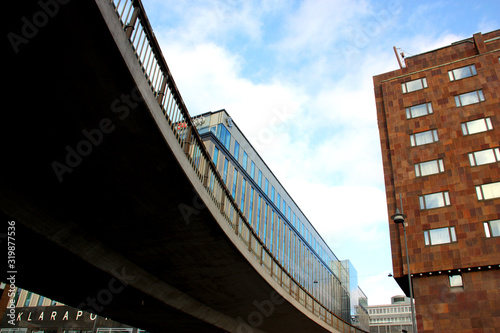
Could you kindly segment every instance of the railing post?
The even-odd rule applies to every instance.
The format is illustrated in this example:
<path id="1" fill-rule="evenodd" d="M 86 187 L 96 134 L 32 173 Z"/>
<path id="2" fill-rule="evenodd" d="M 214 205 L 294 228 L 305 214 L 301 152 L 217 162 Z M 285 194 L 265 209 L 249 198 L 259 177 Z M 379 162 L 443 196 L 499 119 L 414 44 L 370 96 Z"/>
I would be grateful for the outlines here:
<path id="1" fill-rule="evenodd" d="M 165 76 L 164 74 L 161 87 L 159 91 L 158 92 L 157 101 L 163 109 L 163 105 L 161 103 L 163 99 L 165 92 L 165 91 L 167 84 L 168 76 Z"/>
<path id="2" fill-rule="evenodd" d="M 210 169 L 210 160 L 204 159 L 206 161 L 205 166 L 204 176 L 203 181 L 203 186 L 206 188 L 208 188 L 209 173 Z"/>
<path id="3" fill-rule="evenodd" d="M 252 251 L 251 246 L 252 233 L 251 232 L 249 228 L 249 234 L 248 239 L 249 237 L 248 244 L 248 250 L 251 251 Z"/>
<path id="4" fill-rule="evenodd" d="M 223 216 L 225 216 L 224 211 L 225 207 L 224 209 L 225 197 L 223 192 L 221 195 L 221 197 L 220 210 Z"/>
<path id="5" fill-rule="evenodd" d="M 138 17 L 139 13 L 139 8 L 136 3 L 135 0 L 133 4 L 134 6 L 134 10 L 131 18 L 128 24 L 126 25 L 125 30 L 126 35 L 128 39 L 130 39 L 132 35 L 136 21 Z"/>
<path id="6" fill-rule="evenodd" d="M 235 219 L 235 234 L 238 235 L 239 224 L 239 220 L 240 216 L 236 210 L 235 211 L 236 216 Z"/>
<path id="7" fill-rule="evenodd" d="M 185 139 L 184 140 L 184 153 L 187 155 L 185 156 L 189 156 L 189 154 L 191 146 L 192 128 L 191 126 L 187 126 L 186 135 Z"/>
<path id="8" fill-rule="evenodd" d="M 274 275 L 274 259 L 271 254 L 270 267 L 271 277 L 275 276 Z"/>
<path id="9" fill-rule="evenodd" d="M 282 288 L 283 284 L 283 269 L 284 268 L 280 267 L 280 285 Z"/>

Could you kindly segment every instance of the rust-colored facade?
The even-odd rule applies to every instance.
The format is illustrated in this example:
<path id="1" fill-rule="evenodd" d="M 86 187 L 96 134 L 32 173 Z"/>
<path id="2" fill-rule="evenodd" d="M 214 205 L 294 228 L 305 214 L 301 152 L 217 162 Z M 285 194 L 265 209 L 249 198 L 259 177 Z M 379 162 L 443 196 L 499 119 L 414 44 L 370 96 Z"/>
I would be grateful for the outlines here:
<path id="1" fill-rule="evenodd" d="M 500 29 L 484 34 L 478 33 L 470 38 L 436 50 L 407 58 L 403 68 L 373 77 L 389 216 L 394 215 L 397 207 L 406 214 L 406 230 L 415 301 L 418 332 L 500 332 L 500 238 L 498 234 L 500 215 Z M 389 221 L 394 277 L 408 295 L 408 281 L 403 226 Z"/>

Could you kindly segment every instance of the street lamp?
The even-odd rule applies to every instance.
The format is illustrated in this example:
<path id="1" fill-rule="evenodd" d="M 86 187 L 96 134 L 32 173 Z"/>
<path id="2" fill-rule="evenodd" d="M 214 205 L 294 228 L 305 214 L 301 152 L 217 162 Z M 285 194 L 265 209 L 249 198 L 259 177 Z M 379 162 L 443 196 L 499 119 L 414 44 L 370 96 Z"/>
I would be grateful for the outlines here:
<path id="1" fill-rule="evenodd" d="M 415 313 L 413 300 L 412 281 L 411 276 L 409 256 L 408 251 L 406 231 L 406 227 L 405 223 L 406 215 L 402 213 L 400 213 L 398 207 L 396 210 L 396 214 L 392 215 L 391 218 L 396 224 L 402 224 L 403 226 L 404 231 L 404 235 L 406 254 L 407 265 L 408 273 L 408 277 L 410 296 L 410 303 L 411 307 L 412 319 L 413 333 L 417 333 L 417 329 L 415 321 L 416 317 L 415 318 Z"/>

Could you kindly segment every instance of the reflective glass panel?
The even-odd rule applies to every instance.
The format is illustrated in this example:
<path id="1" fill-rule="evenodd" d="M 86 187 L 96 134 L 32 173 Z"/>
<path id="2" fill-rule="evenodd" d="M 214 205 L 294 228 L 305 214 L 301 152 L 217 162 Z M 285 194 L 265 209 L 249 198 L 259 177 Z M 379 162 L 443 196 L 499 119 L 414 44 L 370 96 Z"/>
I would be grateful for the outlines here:
<path id="1" fill-rule="evenodd" d="M 438 193 L 428 194 L 420 197 L 420 203 L 421 209 L 430 209 L 435 208 L 442 207 L 446 206 L 450 204 L 448 192 L 440 192 Z"/>
<path id="2" fill-rule="evenodd" d="M 438 137 L 437 130 L 429 130 L 431 131 L 420 132 L 422 133 L 417 133 L 413 135 L 410 135 L 410 139 L 412 147 L 413 146 L 418 146 L 431 143 L 438 141 Z"/>
<path id="3" fill-rule="evenodd" d="M 424 176 L 438 173 L 444 171 L 444 167 L 443 162 L 440 158 L 440 160 L 436 160 L 425 162 L 420 163 L 415 165 L 415 169 L 416 175 L 417 177 L 422 176 Z"/>
<path id="4" fill-rule="evenodd" d="M 449 243 L 456 242 L 456 236 L 454 227 L 449 227 L 451 228 L 445 227 L 447 228 L 440 228 L 436 229 L 428 230 L 424 232 L 425 244 L 428 245 L 437 245 Z"/>
<path id="5" fill-rule="evenodd" d="M 490 221 L 489 224 L 491 231 L 491 235 L 492 237 L 496 237 L 500 236 L 500 220 L 492 220 L 494 221 Z"/>
<path id="6" fill-rule="evenodd" d="M 227 179 L 228 165 L 228 161 L 229 160 L 225 159 L 223 169 L 223 179 L 224 183 L 227 183 Z"/>
<path id="7" fill-rule="evenodd" d="M 500 197 L 500 182 L 495 182 L 497 183 L 486 184 L 479 186 L 475 187 L 478 193 L 478 199 L 480 200 L 484 200 L 498 198 Z"/>
<path id="8" fill-rule="evenodd" d="M 237 162 L 239 159 L 239 155 L 240 147 L 239 143 L 235 140 L 234 153 L 233 155 Z"/>
<path id="9" fill-rule="evenodd" d="M 480 165 L 498 162 L 499 161 L 500 153 L 500 149 L 498 148 L 494 148 L 496 149 L 489 149 L 475 152 L 470 154 L 469 158 L 471 163 L 471 166 Z"/>
<path id="10" fill-rule="evenodd" d="M 242 166 L 245 171 L 247 171 L 247 167 L 248 157 L 247 153 L 244 151 L 243 150 L 243 155 Z"/>
<path id="11" fill-rule="evenodd" d="M 450 80 L 450 81 L 457 80 L 469 77 L 477 74 L 476 70 L 475 65 L 471 65 L 469 66 L 461 67 L 448 72 Z"/>
<path id="12" fill-rule="evenodd" d="M 233 181 L 232 192 L 232 196 L 235 200 L 236 196 L 237 184 L 238 175 L 238 171 L 236 170 L 234 170 Z"/>
<path id="13" fill-rule="evenodd" d="M 492 123 L 490 118 L 483 118 L 471 121 L 462 124 L 462 130 L 464 135 L 469 135 L 478 133 L 493 129 Z"/>
<path id="14" fill-rule="evenodd" d="M 466 93 L 456 96 L 455 97 L 456 105 L 457 107 L 462 106 L 464 106 L 477 103 L 481 101 L 484 101 L 484 96 L 482 90 L 477 90 L 479 91 L 475 91 L 467 93 Z"/>
<path id="15" fill-rule="evenodd" d="M 449 277 L 450 283 L 450 287 L 459 287 L 463 286 L 462 276 L 460 275 L 450 275 Z"/>
<path id="16" fill-rule="evenodd" d="M 424 103 L 426 104 L 422 104 L 406 108 L 406 113 L 407 119 L 419 117 L 429 114 L 433 113 L 432 107 L 431 103 Z"/>
<path id="17" fill-rule="evenodd" d="M 245 211 L 245 198 L 246 184 L 246 180 L 244 177 L 242 180 L 242 188 L 241 195 L 240 210 L 244 213 Z"/>
<path id="18" fill-rule="evenodd" d="M 426 77 L 421 79 L 419 79 L 406 82 L 402 84 L 402 89 L 403 93 L 408 93 L 413 91 L 420 90 L 427 87 Z"/>

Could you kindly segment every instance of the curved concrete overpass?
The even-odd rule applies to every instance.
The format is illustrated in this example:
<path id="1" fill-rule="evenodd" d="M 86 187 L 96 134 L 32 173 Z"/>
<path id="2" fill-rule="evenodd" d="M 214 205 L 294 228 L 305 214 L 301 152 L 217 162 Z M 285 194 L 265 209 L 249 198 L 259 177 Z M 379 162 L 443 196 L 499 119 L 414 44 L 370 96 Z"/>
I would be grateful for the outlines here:
<path id="1" fill-rule="evenodd" d="M 300 297 L 294 297 L 280 286 L 284 283 L 262 266 L 221 213 L 221 209 L 206 190 L 165 117 L 110 3 L 104 0 L 90 1 L 12 1 L 7 4 L 7 90 L 2 122 L 2 169 L 0 198 L 2 221 L 16 221 L 16 254 L 15 281 L 18 286 L 74 306 L 153 332 L 333 332 L 337 331 L 300 303 Z M 337 320 L 335 326 L 346 332 L 351 328 Z"/>

